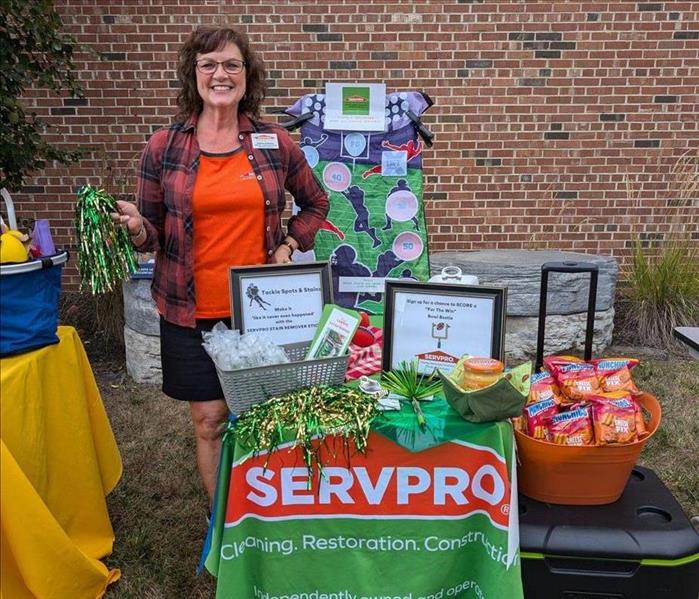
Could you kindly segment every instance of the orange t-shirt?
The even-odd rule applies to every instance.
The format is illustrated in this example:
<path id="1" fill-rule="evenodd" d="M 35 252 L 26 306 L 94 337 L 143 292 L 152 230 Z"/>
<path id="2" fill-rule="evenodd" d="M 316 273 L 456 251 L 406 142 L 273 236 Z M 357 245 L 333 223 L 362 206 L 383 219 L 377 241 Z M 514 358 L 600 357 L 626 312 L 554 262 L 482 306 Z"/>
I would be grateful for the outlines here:
<path id="1" fill-rule="evenodd" d="M 266 262 L 266 252 L 264 230 L 264 198 L 254 171 L 243 149 L 239 149 L 223 154 L 213 154 L 202 152 L 192 198 L 192 206 L 194 221 L 194 278 L 196 310 L 194 315 L 198 318 L 217 318 L 230 316 L 228 270 L 230 266 L 262 264 Z"/>

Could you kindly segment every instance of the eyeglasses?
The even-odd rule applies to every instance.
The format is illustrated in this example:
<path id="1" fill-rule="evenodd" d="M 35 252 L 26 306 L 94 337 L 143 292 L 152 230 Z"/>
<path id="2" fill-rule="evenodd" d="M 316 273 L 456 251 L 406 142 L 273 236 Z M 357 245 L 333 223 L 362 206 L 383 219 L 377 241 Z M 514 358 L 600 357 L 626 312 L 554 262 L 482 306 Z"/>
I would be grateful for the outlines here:
<path id="1" fill-rule="evenodd" d="M 232 75 L 240 74 L 246 65 L 246 62 L 235 59 L 232 59 L 224 61 L 215 61 L 207 59 L 200 59 L 195 62 L 196 67 L 201 73 L 209 75 L 213 74 L 217 70 L 218 65 L 222 65 L 225 72 Z"/>

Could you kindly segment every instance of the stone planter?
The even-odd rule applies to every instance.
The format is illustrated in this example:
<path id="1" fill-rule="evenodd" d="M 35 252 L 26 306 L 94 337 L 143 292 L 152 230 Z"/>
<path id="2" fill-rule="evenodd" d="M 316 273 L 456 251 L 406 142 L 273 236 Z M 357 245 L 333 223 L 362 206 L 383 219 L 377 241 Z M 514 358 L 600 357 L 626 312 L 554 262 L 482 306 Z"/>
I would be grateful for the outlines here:
<path id="1" fill-rule="evenodd" d="M 122 285 L 125 323 L 124 332 L 126 363 L 127 373 L 137 382 L 144 383 L 162 384 L 162 378 L 160 351 L 159 328 L 159 317 L 150 293 L 151 279 L 137 279 L 125 281 Z"/>
<path id="2" fill-rule="evenodd" d="M 577 261 L 590 262 L 599 265 L 599 272 L 593 342 L 593 354 L 599 354 L 611 343 L 613 328 L 613 303 L 618 271 L 614 257 L 556 251 L 503 250 L 485 250 L 470 252 L 447 252 L 431 254 L 430 259 L 432 275 L 438 274 L 445 265 L 456 265 L 466 274 L 477 276 L 481 286 L 508 287 L 505 349 L 508 362 L 513 364 L 536 356 L 541 267 L 546 262 Z M 589 274 L 552 273 L 549 277 L 544 355 L 566 352 L 582 353 L 584 346 L 587 306 L 589 289 Z"/>
<path id="3" fill-rule="evenodd" d="M 445 265 L 458 265 L 463 273 L 477 276 L 482 286 L 507 286 L 508 298 L 505 347 L 507 360 L 510 365 L 535 357 L 537 336 L 541 265 L 546 262 L 570 260 L 592 262 L 599 265 L 599 273 L 593 343 L 593 353 L 599 355 L 611 343 L 613 328 L 613 303 L 618 271 L 617 263 L 613 257 L 554 251 L 499 250 L 486 250 L 473 252 L 448 252 L 432 254 L 430 258 L 432 275 L 438 274 Z M 149 278 L 123 282 L 125 320 L 124 336 L 125 340 L 127 372 L 135 381 L 162 384 L 159 339 L 159 317 L 151 297 Z M 549 278 L 549 288 L 544 355 L 567 352 L 583 354 L 589 284 L 589 275 L 552 273 Z"/>

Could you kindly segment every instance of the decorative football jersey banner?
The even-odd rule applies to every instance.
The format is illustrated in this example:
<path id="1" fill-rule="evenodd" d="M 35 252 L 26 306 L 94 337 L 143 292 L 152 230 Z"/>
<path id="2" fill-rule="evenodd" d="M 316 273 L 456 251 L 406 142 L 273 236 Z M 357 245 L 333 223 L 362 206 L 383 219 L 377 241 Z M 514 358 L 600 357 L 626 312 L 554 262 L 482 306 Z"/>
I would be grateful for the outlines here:
<path id="1" fill-rule="evenodd" d="M 298 117 L 309 113 L 313 116 L 305 121 L 300 130 L 300 145 L 309 163 L 329 195 L 330 209 L 327 218 L 316 237 L 314 251 L 316 260 L 330 260 L 332 265 L 334 302 L 345 307 L 358 308 L 375 313 L 383 313 L 382 300 L 385 278 L 402 278 L 425 281 L 429 278 L 429 264 L 423 202 L 422 152 L 424 147 L 411 117 L 416 119 L 433 103 L 424 93 L 412 92 L 386 93 L 385 132 L 325 130 L 325 95 L 319 94 L 305 95 L 285 112 Z"/>

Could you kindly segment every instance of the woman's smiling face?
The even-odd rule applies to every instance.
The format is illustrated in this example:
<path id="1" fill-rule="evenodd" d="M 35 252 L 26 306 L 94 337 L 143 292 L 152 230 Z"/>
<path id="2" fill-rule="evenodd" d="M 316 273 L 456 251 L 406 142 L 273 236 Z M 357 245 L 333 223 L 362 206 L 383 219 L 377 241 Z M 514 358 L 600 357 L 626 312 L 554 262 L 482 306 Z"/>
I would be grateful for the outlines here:
<path id="1" fill-rule="evenodd" d="M 223 64 L 217 64 L 214 72 L 210 74 L 202 73 L 199 68 L 195 69 L 197 81 L 197 90 L 204 104 L 204 108 L 218 109 L 223 108 L 237 108 L 246 91 L 246 70 L 244 66 L 238 74 L 230 74 L 224 69 Z M 206 62 L 219 63 L 235 60 L 244 63 L 244 59 L 238 46 L 233 43 L 228 43 L 221 49 L 211 52 L 197 55 L 196 59 L 198 64 Z"/>

